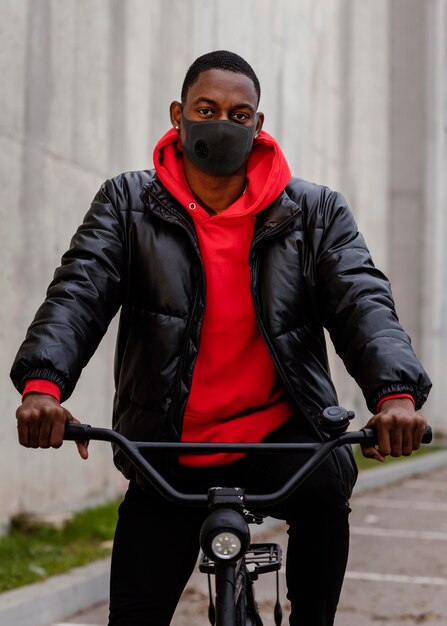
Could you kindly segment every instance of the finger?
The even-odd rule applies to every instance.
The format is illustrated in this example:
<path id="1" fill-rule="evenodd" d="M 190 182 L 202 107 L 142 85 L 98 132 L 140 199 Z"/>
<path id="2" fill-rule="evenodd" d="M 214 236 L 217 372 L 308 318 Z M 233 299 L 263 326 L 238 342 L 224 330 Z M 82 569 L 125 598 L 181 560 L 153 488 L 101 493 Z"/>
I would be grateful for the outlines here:
<path id="1" fill-rule="evenodd" d="M 398 427 L 390 433 L 391 445 L 391 456 L 398 457 L 402 455 L 403 438 L 402 427 Z"/>
<path id="2" fill-rule="evenodd" d="M 414 448 L 413 444 L 414 440 L 415 426 L 410 426 L 412 427 L 405 428 L 403 432 L 402 443 L 402 454 L 405 456 L 410 456 Z"/>
<path id="3" fill-rule="evenodd" d="M 22 423 L 18 423 L 18 434 L 19 442 L 22 446 L 29 447 L 30 447 L 29 440 L 29 430 L 28 423 L 20 422 Z"/>
<path id="4" fill-rule="evenodd" d="M 30 411 L 30 417 L 28 421 L 28 431 L 29 433 L 28 446 L 32 448 L 38 448 L 39 444 L 39 430 L 40 432 L 39 422 L 34 410 Z"/>
<path id="5" fill-rule="evenodd" d="M 51 447 L 56 448 L 61 447 L 63 441 L 65 426 L 65 421 L 59 420 L 53 424 L 51 433 L 50 442 Z"/>
<path id="6" fill-rule="evenodd" d="M 47 418 L 47 419 L 39 424 L 38 447 L 42 448 L 46 448 L 50 447 L 50 440 L 52 428 L 51 420 Z"/>
<path id="7" fill-rule="evenodd" d="M 17 421 L 18 436 L 19 442 L 22 446 L 29 447 L 29 431 L 27 419 L 27 412 L 21 411 L 20 406 L 16 413 Z"/>
<path id="8" fill-rule="evenodd" d="M 416 426 L 413 432 L 413 450 L 417 450 L 420 446 L 425 432 L 426 420 L 422 417 L 421 420 L 417 422 Z"/>
<path id="9" fill-rule="evenodd" d="M 383 424 L 379 423 L 376 425 L 378 445 L 378 449 L 383 458 L 391 454 L 391 445 L 390 432 Z"/>

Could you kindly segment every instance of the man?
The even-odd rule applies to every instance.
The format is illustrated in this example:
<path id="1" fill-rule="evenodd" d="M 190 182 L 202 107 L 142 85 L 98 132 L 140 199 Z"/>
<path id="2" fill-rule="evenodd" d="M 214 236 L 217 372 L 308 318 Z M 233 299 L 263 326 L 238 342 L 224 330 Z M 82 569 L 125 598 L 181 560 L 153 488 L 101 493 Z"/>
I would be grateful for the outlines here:
<path id="1" fill-rule="evenodd" d="M 361 387 L 373 416 L 368 425 L 378 429 L 379 447 L 364 449 L 364 455 L 383 461 L 386 455 L 408 455 L 420 445 L 425 421 L 417 412 L 426 398 L 431 385 L 397 319 L 387 280 L 375 267 L 343 197 L 327 188 L 293 178 L 278 143 L 262 129 L 264 117 L 258 110 L 260 83 L 249 64 L 233 52 L 217 51 L 198 57 L 186 74 L 180 101 L 170 104 L 172 129 L 161 138 L 154 151 L 155 171 L 129 172 L 103 184 L 62 262 L 14 363 L 11 377 L 24 397 L 17 414 L 20 443 L 29 447 L 60 447 L 65 423 L 74 419 L 59 403 L 71 394 L 81 371 L 91 357 L 113 316 L 121 308 L 115 367 L 114 427 L 131 439 L 198 441 L 314 441 L 321 437 L 315 419 L 323 407 L 338 403 L 329 374 L 322 327 L 327 327 L 338 353 Z M 198 531 L 205 514 L 202 509 L 181 509 L 163 501 L 143 482 L 119 452 L 114 461 L 131 483 L 121 508 L 112 558 L 110 626 L 167 625 L 197 559 Z M 347 559 L 349 498 L 357 473 L 350 453 L 345 450 L 336 452 L 289 500 L 271 512 L 289 523 L 287 578 L 292 625 L 325 626 L 333 623 Z M 218 483 L 271 491 L 303 463 L 299 455 L 215 455 L 157 459 L 170 480 L 183 489 L 195 491 Z M 80 455 L 87 459 L 87 447 L 78 443 Z"/>

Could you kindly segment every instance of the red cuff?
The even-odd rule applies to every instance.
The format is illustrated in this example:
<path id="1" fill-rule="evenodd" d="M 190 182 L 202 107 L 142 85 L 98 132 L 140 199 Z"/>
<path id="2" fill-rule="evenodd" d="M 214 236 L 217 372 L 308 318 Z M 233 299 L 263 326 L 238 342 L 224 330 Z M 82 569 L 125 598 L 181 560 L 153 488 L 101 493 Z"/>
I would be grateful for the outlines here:
<path id="1" fill-rule="evenodd" d="M 409 394 L 404 393 L 400 394 L 393 394 L 385 396 L 380 400 L 377 406 L 377 413 L 379 412 L 381 407 L 383 403 L 389 400 L 395 399 L 404 398 L 410 399 L 413 403 L 414 407 L 416 404 L 414 398 Z"/>
<path id="2" fill-rule="evenodd" d="M 60 401 L 61 393 L 59 386 L 55 383 L 48 380 L 42 379 L 29 379 L 26 383 L 22 395 L 22 401 L 26 395 L 30 393 L 38 393 L 51 395 L 53 397 L 58 401 Z"/>

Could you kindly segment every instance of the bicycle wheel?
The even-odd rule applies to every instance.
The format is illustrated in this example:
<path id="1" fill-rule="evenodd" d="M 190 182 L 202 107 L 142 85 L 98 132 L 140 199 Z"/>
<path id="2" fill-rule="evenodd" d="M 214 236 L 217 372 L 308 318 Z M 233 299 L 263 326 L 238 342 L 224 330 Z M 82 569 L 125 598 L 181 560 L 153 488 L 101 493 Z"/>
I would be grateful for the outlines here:
<path id="1" fill-rule="evenodd" d="M 247 580 L 246 579 L 247 574 L 245 564 L 241 563 L 236 574 L 235 595 L 236 619 L 236 626 L 252 626 L 251 621 L 247 623 L 247 617 L 246 610 L 247 606 L 246 589 Z"/>
<path id="2" fill-rule="evenodd" d="M 237 573 L 235 590 L 236 612 L 236 626 L 263 626 L 261 618 L 258 612 L 254 597 L 252 582 L 250 579 L 250 575 L 244 563 L 242 563 Z"/>

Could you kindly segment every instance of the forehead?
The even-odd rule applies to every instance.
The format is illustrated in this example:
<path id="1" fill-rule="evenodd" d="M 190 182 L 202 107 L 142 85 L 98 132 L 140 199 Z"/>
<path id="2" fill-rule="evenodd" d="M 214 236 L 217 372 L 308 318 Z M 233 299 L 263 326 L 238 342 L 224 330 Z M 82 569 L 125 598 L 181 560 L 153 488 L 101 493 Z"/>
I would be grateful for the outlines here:
<path id="1" fill-rule="evenodd" d="M 244 74 L 218 69 L 211 69 L 202 72 L 188 90 L 186 101 L 187 104 L 192 102 L 202 97 L 218 101 L 226 100 L 230 99 L 236 102 L 247 102 L 257 109 L 257 93 L 253 82 L 249 77 Z"/>

